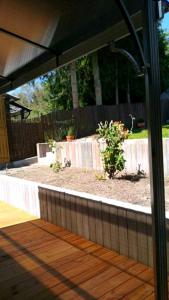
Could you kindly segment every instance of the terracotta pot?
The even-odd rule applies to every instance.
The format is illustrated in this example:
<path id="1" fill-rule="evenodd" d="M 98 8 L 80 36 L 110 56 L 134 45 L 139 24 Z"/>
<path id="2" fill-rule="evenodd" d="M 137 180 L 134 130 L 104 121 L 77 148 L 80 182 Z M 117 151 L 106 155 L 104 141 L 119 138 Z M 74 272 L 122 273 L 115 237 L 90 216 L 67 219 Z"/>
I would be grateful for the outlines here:
<path id="1" fill-rule="evenodd" d="M 137 125 L 138 128 L 145 128 L 145 122 L 138 122 Z"/>
<path id="2" fill-rule="evenodd" d="M 75 139 L 75 136 L 71 135 L 67 136 L 66 135 L 66 140 L 70 142 L 71 141 Z"/>

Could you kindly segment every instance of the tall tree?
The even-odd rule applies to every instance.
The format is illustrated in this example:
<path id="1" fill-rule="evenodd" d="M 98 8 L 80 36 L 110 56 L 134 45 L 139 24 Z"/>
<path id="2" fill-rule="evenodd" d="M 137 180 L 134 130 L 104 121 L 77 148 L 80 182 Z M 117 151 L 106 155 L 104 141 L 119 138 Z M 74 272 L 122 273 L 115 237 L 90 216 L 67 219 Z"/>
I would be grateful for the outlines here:
<path id="1" fill-rule="evenodd" d="M 102 90 L 100 76 L 100 72 L 98 59 L 98 55 L 97 51 L 92 54 L 92 65 L 93 69 L 94 83 L 95 93 L 96 101 L 96 105 L 101 105 L 102 103 Z"/>
<path id="2" fill-rule="evenodd" d="M 169 35 L 167 32 L 163 31 L 161 27 L 159 27 L 159 32 L 158 30 L 159 36 L 159 46 L 160 64 L 161 86 L 161 90 L 162 92 L 169 88 Z"/>
<path id="3" fill-rule="evenodd" d="M 75 61 L 71 63 L 70 66 L 71 82 L 72 93 L 73 107 L 75 109 L 79 107 L 78 94 L 78 86 L 77 82 L 76 67 L 76 63 Z"/>
<path id="4" fill-rule="evenodd" d="M 129 97 L 131 102 L 144 102 L 144 78 L 136 78 L 135 73 L 131 65 L 125 58 L 120 55 L 116 55 L 111 53 L 108 47 L 98 51 L 98 60 L 100 72 L 100 78 L 102 86 L 102 98 L 103 104 L 116 104 L 119 98 L 120 103 L 129 101 Z M 55 70 L 43 76 L 32 84 L 26 85 L 18 91 L 22 103 L 35 111 L 31 115 L 45 114 L 54 110 L 71 110 L 73 107 L 70 66 L 65 66 L 65 67 Z M 76 61 L 76 71 L 78 90 L 78 102 L 80 107 L 83 107 L 87 105 L 96 105 L 95 96 L 94 81 L 92 63 L 92 57 L 91 55 L 85 56 Z M 159 27 L 159 39 L 160 61 L 161 83 L 161 90 L 163 91 L 169 88 L 169 59 L 168 34 L 166 33 Z M 126 49 L 138 59 L 133 43 L 130 37 L 118 42 L 117 47 Z M 140 32 L 139 36 L 142 41 L 142 36 Z M 117 67 L 117 58 L 118 60 L 118 70 Z"/>

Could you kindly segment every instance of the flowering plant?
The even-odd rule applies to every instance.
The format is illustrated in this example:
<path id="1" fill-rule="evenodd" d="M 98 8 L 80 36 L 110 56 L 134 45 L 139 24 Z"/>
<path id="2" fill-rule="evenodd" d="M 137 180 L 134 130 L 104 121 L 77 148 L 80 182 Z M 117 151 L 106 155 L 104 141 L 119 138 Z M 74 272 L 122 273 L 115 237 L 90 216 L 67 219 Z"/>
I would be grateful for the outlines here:
<path id="1" fill-rule="evenodd" d="M 104 171 L 108 174 L 109 178 L 113 178 L 117 172 L 122 171 L 124 168 L 125 164 L 125 160 L 123 155 L 124 151 L 123 152 L 122 144 L 124 141 L 128 136 L 128 130 L 126 129 L 125 128 L 124 124 L 119 121 L 117 122 L 113 122 L 112 120 L 109 124 L 106 120 L 106 122 L 100 122 L 98 125 L 97 133 L 99 134 L 99 138 L 103 138 L 106 144 L 106 148 L 105 149 L 101 151 L 102 156 L 104 165 Z"/>

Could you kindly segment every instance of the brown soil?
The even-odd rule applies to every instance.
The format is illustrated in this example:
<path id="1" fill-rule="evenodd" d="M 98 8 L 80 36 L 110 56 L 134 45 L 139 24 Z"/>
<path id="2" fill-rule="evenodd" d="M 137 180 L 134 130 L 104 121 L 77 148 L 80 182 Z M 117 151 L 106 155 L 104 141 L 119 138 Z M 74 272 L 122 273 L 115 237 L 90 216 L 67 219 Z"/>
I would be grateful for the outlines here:
<path id="1" fill-rule="evenodd" d="M 71 189 L 114 199 L 145 206 L 150 206 L 150 187 L 149 178 L 145 177 L 141 177 L 135 176 L 131 174 L 121 174 L 113 180 L 109 179 L 103 180 L 96 179 L 102 174 L 96 171 L 82 170 L 80 169 L 66 168 L 55 174 L 50 167 L 46 166 L 42 166 L 35 164 L 30 166 L 12 169 L 7 169 L 7 175 L 13 176 L 25 179 L 56 186 Z M 169 178 L 167 178 L 165 182 L 166 198 L 166 207 L 169 212 Z"/>

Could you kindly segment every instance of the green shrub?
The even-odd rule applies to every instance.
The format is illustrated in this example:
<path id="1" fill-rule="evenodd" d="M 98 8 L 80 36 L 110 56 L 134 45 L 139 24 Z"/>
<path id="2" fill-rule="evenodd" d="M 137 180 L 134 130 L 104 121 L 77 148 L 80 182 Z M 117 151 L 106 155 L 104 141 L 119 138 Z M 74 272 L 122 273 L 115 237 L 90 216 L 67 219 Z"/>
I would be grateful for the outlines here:
<path id="1" fill-rule="evenodd" d="M 107 121 L 104 123 L 99 123 L 99 128 L 98 126 L 97 133 L 99 134 L 99 138 L 103 138 L 104 142 L 105 141 L 106 145 L 105 149 L 101 151 L 101 153 L 104 165 L 104 171 L 108 174 L 109 178 L 113 178 L 117 173 L 118 172 L 123 170 L 125 165 L 125 160 L 123 154 L 122 142 L 128 137 L 128 130 L 126 130 L 123 123 L 119 122 L 112 122 L 112 120 L 109 124 Z"/>
<path id="2" fill-rule="evenodd" d="M 62 164 L 58 161 L 55 162 L 50 165 L 50 166 L 55 173 L 58 173 L 61 169 L 62 171 Z"/>
<path id="3" fill-rule="evenodd" d="M 55 153 L 56 149 L 56 141 L 52 139 L 49 139 L 48 142 L 50 150 L 51 148 L 52 153 Z"/>

